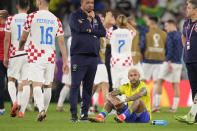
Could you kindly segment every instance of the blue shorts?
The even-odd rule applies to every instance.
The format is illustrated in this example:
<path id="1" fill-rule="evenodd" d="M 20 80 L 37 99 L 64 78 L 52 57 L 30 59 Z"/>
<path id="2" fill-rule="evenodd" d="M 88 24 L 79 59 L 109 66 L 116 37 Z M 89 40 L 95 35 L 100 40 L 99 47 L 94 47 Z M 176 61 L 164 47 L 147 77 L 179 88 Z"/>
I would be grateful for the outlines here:
<path id="1" fill-rule="evenodd" d="M 150 116 L 148 111 L 146 110 L 143 112 L 138 116 L 137 115 L 134 111 L 131 115 L 130 113 L 130 116 L 125 119 L 125 122 L 128 123 L 148 123 L 150 120 Z M 122 114 L 122 113 L 128 109 L 128 105 L 127 107 L 126 104 L 121 112 L 117 112 L 118 115 Z"/>

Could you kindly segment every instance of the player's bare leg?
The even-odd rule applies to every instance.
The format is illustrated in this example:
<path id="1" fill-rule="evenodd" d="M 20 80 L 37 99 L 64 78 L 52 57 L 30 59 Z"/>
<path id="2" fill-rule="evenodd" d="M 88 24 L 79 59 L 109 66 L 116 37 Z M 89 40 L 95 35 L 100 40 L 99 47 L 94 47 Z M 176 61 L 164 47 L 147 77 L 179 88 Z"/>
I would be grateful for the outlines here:
<path id="1" fill-rule="evenodd" d="M 68 94 L 69 94 L 70 88 L 71 85 L 67 84 L 65 84 L 61 90 L 60 95 L 58 101 L 57 107 L 56 110 L 59 111 L 64 111 L 65 112 L 66 111 L 64 107 L 63 108 L 63 104 Z"/>
<path id="2" fill-rule="evenodd" d="M 92 97 L 94 101 L 93 105 L 89 108 L 89 112 L 87 113 L 92 114 L 93 114 L 95 113 L 93 112 L 98 113 L 98 102 L 99 94 L 101 90 L 101 84 L 98 84 L 93 86 L 93 91 L 92 89 L 93 96 Z"/>
<path id="3" fill-rule="evenodd" d="M 171 109 L 168 110 L 168 112 L 175 113 L 177 110 L 179 102 L 180 92 L 178 84 L 179 85 L 178 83 L 173 83 L 174 93 L 173 104 L 171 108 Z"/>
<path id="4" fill-rule="evenodd" d="M 155 105 L 156 106 L 152 107 L 152 112 L 156 112 L 156 113 L 160 112 L 160 104 L 162 92 L 162 88 L 164 81 L 163 79 L 159 79 L 157 82 L 157 87 L 155 99 Z"/>
<path id="5" fill-rule="evenodd" d="M 100 114 L 94 117 L 89 117 L 88 120 L 92 122 L 101 123 L 105 122 L 104 121 L 104 119 L 108 114 L 109 113 L 113 110 L 111 109 L 113 109 L 118 110 L 116 111 L 121 111 L 123 109 L 124 105 L 122 102 L 122 106 L 121 104 L 118 109 L 116 107 L 116 109 L 115 108 L 113 104 L 109 101 L 107 99 L 107 102 L 105 103 L 103 111 L 100 112 Z M 120 99 L 116 97 L 113 97 L 114 99 L 120 102 Z"/>
<path id="6" fill-rule="evenodd" d="M 16 79 L 11 77 L 8 77 L 8 91 L 11 98 L 13 104 L 10 114 L 11 117 L 15 117 L 17 115 L 18 105 L 16 95 L 16 84 L 15 86 Z"/>
<path id="7" fill-rule="evenodd" d="M 124 111 L 125 112 L 115 117 L 114 116 L 114 120 L 118 122 L 119 123 L 123 123 L 127 117 L 131 117 L 130 116 L 133 112 L 137 113 L 141 113 L 145 111 L 146 109 L 146 107 L 144 103 L 141 99 L 138 99 L 134 101 L 130 107 L 128 107 L 128 110 Z"/>
<path id="8" fill-rule="evenodd" d="M 102 92 L 104 103 L 107 101 L 107 95 L 109 92 L 109 83 L 105 82 L 104 81 L 101 85 L 102 89 Z"/>

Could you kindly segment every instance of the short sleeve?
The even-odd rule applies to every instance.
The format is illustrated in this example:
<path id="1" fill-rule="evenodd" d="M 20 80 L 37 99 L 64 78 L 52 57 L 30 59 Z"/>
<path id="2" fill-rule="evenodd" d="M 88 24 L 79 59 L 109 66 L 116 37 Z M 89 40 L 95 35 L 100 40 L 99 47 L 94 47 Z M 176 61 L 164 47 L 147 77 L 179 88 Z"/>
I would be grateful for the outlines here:
<path id="1" fill-rule="evenodd" d="M 58 24 L 58 28 L 56 36 L 58 37 L 59 36 L 65 35 L 64 34 L 61 21 L 58 19 L 57 20 Z"/>
<path id="2" fill-rule="evenodd" d="M 13 17 L 14 16 L 10 16 L 6 19 L 5 30 L 7 32 L 11 32 L 11 24 Z"/>
<path id="3" fill-rule="evenodd" d="M 113 32 L 114 31 L 110 29 L 106 31 L 106 38 L 110 40 Z"/>
<path id="4" fill-rule="evenodd" d="M 120 91 L 121 95 L 124 94 L 125 94 L 125 87 L 126 89 L 125 85 L 121 86 L 117 89 Z"/>
<path id="5" fill-rule="evenodd" d="M 31 27 L 31 24 L 36 13 L 37 12 L 34 12 L 28 15 L 27 16 L 25 23 L 24 30 L 24 31 L 29 32 Z"/>
<path id="6" fill-rule="evenodd" d="M 129 30 L 132 36 L 135 37 L 136 35 L 136 31 L 134 30 Z"/>

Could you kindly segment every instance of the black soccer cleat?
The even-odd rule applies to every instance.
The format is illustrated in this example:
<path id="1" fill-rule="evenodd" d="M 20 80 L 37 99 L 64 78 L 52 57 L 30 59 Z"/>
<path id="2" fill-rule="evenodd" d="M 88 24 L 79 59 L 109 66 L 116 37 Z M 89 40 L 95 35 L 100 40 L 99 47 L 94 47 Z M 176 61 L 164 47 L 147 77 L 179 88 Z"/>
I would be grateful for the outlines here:
<path id="1" fill-rule="evenodd" d="M 78 120 L 78 118 L 76 114 L 72 114 L 71 119 L 70 117 L 70 122 L 77 122 Z"/>
<path id="2" fill-rule="evenodd" d="M 79 121 L 88 121 L 88 115 L 86 114 L 82 114 L 80 117 Z"/>

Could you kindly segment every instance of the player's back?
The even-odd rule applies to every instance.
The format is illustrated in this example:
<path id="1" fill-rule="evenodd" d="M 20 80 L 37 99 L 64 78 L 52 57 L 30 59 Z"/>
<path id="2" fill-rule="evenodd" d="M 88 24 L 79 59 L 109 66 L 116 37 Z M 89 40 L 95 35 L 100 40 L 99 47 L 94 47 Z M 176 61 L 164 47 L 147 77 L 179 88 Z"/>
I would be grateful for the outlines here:
<path id="1" fill-rule="evenodd" d="M 117 28 L 119 29 L 114 30 L 111 37 L 110 41 L 112 53 L 112 56 L 116 57 L 117 55 L 117 57 L 122 56 L 129 56 L 127 55 L 131 56 L 131 53 L 132 41 L 135 35 L 135 32 L 130 31 L 127 29 L 123 29 Z"/>
<path id="2" fill-rule="evenodd" d="M 22 30 L 25 24 L 25 22 L 27 15 L 26 13 L 20 13 L 13 16 L 10 16 L 7 18 L 5 31 L 8 32 L 12 33 L 11 34 L 11 40 L 10 51 L 10 55 L 13 56 L 17 54 L 17 51 L 19 46 L 19 42 L 22 32 Z"/>
<path id="3" fill-rule="evenodd" d="M 35 53 L 38 53 L 36 60 L 38 59 L 41 59 L 45 61 L 51 61 L 51 57 L 52 58 L 54 59 L 55 55 L 55 37 L 58 36 L 63 35 L 62 25 L 58 18 L 48 10 L 39 10 L 41 11 L 34 12 L 27 16 L 27 19 L 26 24 L 24 30 L 29 31 L 30 33 L 30 44 L 29 49 L 30 53 L 29 57 L 29 61 L 35 61 L 35 59 L 32 57 L 35 56 Z"/>

